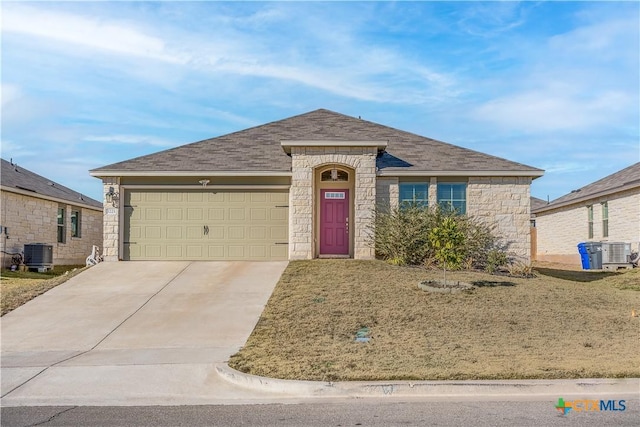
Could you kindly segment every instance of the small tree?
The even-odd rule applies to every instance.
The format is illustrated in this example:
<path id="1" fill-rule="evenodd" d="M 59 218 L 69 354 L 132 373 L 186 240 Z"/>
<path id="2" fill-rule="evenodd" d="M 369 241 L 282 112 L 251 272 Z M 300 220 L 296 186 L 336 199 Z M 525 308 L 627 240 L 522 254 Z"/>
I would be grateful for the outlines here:
<path id="1" fill-rule="evenodd" d="M 446 275 L 447 267 L 454 268 L 458 268 L 463 260 L 463 253 L 462 248 L 465 238 L 464 233 L 459 228 L 456 220 L 453 216 L 448 216 L 443 219 L 440 225 L 432 228 L 429 233 L 429 240 L 434 251 L 434 255 L 438 261 L 442 262 L 444 271 L 443 276 L 446 285 Z"/>

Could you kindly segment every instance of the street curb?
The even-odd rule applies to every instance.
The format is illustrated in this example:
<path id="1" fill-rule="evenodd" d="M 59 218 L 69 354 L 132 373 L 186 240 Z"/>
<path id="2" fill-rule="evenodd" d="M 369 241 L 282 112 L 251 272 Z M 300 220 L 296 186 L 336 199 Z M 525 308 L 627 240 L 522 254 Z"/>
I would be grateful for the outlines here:
<path id="1" fill-rule="evenodd" d="M 614 394 L 640 394 L 640 378 L 606 379 L 532 380 L 476 380 L 454 381 L 368 381 L 334 382 L 285 380 L 257 376 L 240 372 L 231 368 L 226 364 L 218 364 L 215 369 L 223 379 L 235 385 L 260 391 L 280 393 L 302 397 L 382 397 L 386 396 L 403 397 L 435 397 L 498 396 L 509 397 L 539 395 L 559 396 L 574 395 L 588 396 L 592 395 L 603 396 Z"/>

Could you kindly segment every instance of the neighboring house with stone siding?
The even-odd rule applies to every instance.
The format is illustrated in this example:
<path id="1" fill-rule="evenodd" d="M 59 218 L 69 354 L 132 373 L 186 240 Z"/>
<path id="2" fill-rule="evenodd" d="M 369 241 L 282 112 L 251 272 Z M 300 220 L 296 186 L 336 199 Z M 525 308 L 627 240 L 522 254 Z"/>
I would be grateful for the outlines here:
<path id="1" fill-rule="evenodd" d="M 288 260 L 333 257 L 371 259 L 376 256 L 369 239 L 376 203 L 394 206 L 407 199 L 427 205 L 443 204 L 496 225 L 512 253 L 526 261 L 530 259 L 529 223 L 530 219 L 530 182 L 543 174 L 542 170 L 371 122 L 322 109 L 301 115 L 92 170 L 90 174 L 103 180 L 105 193 L 114 194 L 114 208 L 104 210 L 104 253 L 107 260 Z"/>
<path id="2" fill-rule="evenodd" d="M 580 260 L 577 245 L 582 242 L 623 242 L 632 243 L 632 247 L 637 250 L 640 239 L 640 162 L 639 162 L 561 197 L 531 211 L 535 216 L 537 235 L 537 260 L 570 263 L 580 266 Z"/>
<path id="3" fill-rule="evenodd" d="M 25 244 L 41 243 L 53 245 L 53 265 L 71 265 L 84 264 L 87 256 L 91 253 L 93 244 L 102 247 L 103 223 L 103 212 L 101 203 L 6 160 L 2 159 L 0 180 L 1 220 L 0 248 L 3 269 L 11 264 L 12 253 L 23 253 Z"/>

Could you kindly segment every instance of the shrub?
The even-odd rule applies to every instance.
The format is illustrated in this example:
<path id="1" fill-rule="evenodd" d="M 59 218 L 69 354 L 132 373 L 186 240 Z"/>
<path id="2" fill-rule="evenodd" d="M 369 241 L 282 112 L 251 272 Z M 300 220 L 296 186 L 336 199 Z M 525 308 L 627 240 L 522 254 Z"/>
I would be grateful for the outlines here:
<path id="1" fill-rule="evenodd" d="M 375 217 L 375 226 L 373 234 L 375 248 L 378 256 L 396 265 L 415 265 L 420 264 L 426 259 L 429 252 L 428 235 L 431 223 L 429 211 L 416 205 L 410 205 L 402 208 L 386 209 L 377 211 Z"/>
<path id="2" fill-rule="evenodd" d="M 463 260 L 462 246 L 466 237 L 460 230 L 458 226 L 458 221 L 453 217 L 445 217 L 441 223 L 431 228 L 429 232 L 429 240 L 433 249 L 436 259 L 442 263 L 444 271 L 444 281 L 446 284 L 446 273 L 447 267 L 454 268 L 458 268 Z"/>
<path id="3" fill-rule="evenodd" d="M 420 265 L 431 264 L 437 259 L 442 265 L 444 261 L 436 256 L 436 249 L 429 237 L 434 228 L 440 228 L 446 223 L 462 235 L 460 244 L 456 246 L 455 254 L 460 260 L 454 264 L 457 269 L 463 261 L 465 268 L 485 269 L 489 262 L 489 254 L 493 251 L 504 255 L 504 251 L 499 246 L 499 240 L 493 228 L 474 218 L 463 215 L 459 215 L 439 207 L 426 208 L 418 205 L 407 204 L 400 207 L 392 208 L 386 207 L 378 208 L 375 213 L 374 227 L 370 234 L 370 239 L 375 248 L 377 256 L 395 265 Z M 446 268 L 452 268 L 451 264 Z"/>
<path id="4" fill-rule="evenodd" d="M 492 274 L 500 267 L 507 265 L 508 261 L 506 253 L 497 249 L 493 249 L 487 252 L 487 259 L 485 269 L 488 273 Z"/>

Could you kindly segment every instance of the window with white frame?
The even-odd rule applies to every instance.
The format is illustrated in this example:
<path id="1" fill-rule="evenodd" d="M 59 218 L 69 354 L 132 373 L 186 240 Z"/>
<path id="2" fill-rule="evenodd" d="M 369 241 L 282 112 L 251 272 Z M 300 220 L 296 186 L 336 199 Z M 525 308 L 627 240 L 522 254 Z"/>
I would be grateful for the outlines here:
<path id="1" fill-rule="evenodd" d="M 594 237 L 594 215 L 593 206 L 591 205 L 587 206 L 588 220 L 588 238 L 591 239 Z"/>
<path id="2" fill-rule="evenodd" d="M 438 204 L 445 209 L 454 211 L 459 214 L 466 214 L 466 193 L 467 183 L 438 183 L 437 188 L 437 194 Z"/>
<path id="3" fill-rule="evenodd" d="M 609 221 L 608 214 L 608 202 L 603 202 L 602 204 L 601 202 L 602 210 L 602 237 L 605 238 L 609 236 L 608 221 Z"/>
<path id="4" fill-rule="evenodd" d="M 65 238 L 65 208 L 63 207 L 58 207 L 57 216 L 57 242 L 60 243 L 65 243 L 66 239 Z"/>
<path id="5" fill-rule="evenodd" d="M 76 238 L 80 238 L 81 236 L 81 212 L 78 208 L 78 210 L 73 210 L 72 209 L 70 218 L 71 226 L 71 236 Z"/>

